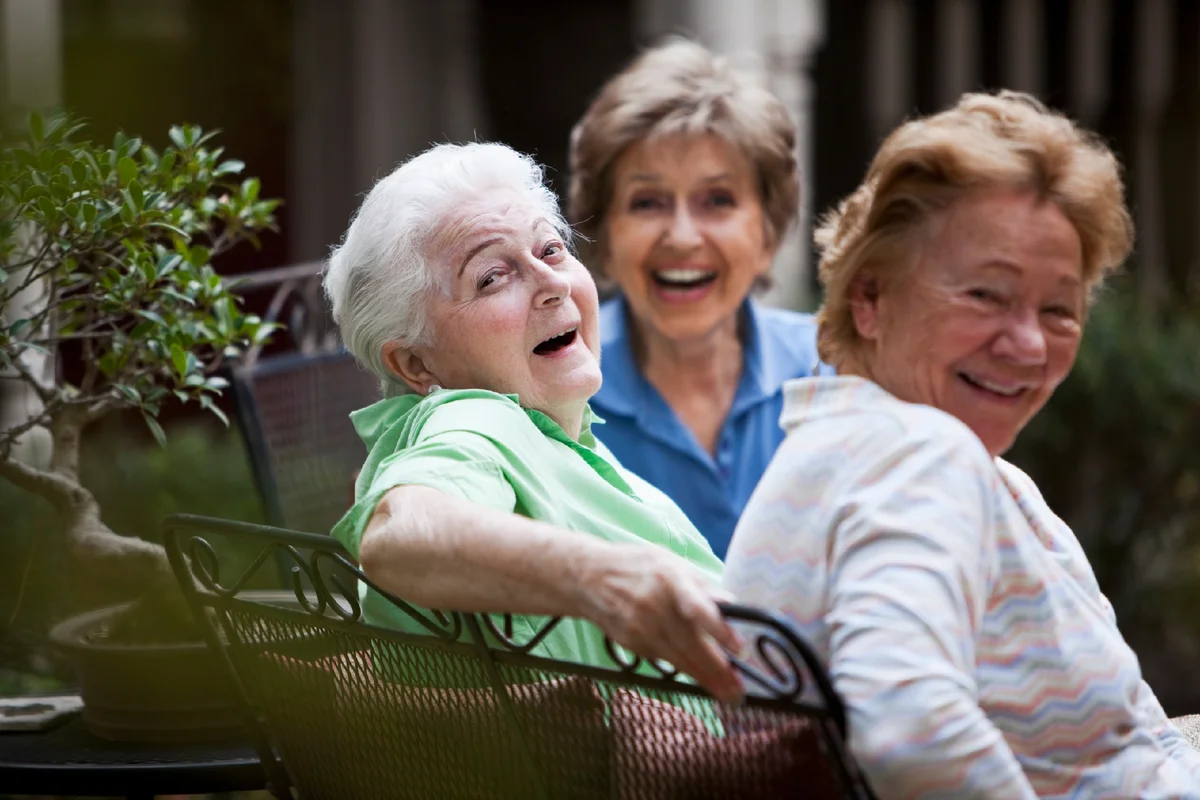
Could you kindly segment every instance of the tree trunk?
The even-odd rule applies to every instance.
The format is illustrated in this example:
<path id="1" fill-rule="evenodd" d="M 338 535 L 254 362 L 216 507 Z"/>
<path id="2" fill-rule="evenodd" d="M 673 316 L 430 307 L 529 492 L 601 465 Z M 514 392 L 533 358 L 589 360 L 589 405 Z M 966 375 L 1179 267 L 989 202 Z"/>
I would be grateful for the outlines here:
<path id="1" fill-rule="evenodd" d="M 55 508 L 62 525 L 62 544 L 73 568 L 85 581 L 105 590 L 104 594 L 137 598 L 137 602 L 119 626 L 122 640 L 153 641 L 175 641 L 197 637 L 194 624 L 173 575 L 163 546 L 137 538 L 118 535 L 103 522 L 99 502 L 78 478 L 82 431 L 95 416 L 80 408 L 72 408 L 57 416 L 50 425 L 53 448 L 49 468 L 44 470 L 22 463 L 11 457 L 0 462 L 0 474 L 18 486 L 47 499 Z"/>

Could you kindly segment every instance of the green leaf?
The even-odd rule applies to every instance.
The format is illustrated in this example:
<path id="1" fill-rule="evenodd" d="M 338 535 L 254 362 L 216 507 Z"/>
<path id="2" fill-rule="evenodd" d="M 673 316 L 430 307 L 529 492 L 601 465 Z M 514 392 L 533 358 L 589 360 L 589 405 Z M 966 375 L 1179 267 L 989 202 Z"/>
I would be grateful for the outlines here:
<path id="1" fill-rule="evenodd" d="M 30 112 L 28 123 L 30 131 L 35 144 L 39 144 L 43 141 L 45 133 L 44 120 L 36 111 Z"/>
<path id="2" fill-rule="evenodd" d="M 166 321 L 155 311 L 148 309 L 136 309 L 134 312 L 136 316 L 140 317 L 161 327 L 167 327 Z"/>
<path id="3" fill-rule="evenodd" d="M 192 298 L 185 295 L 176 290 L 169 287 L 166 287 L 161 290 L 163 295 L 168 296 L 187 305 L 194 307 L 196 306 L 196 301 Z"/>
<path id="4" fill-rule="evenodd" d="M 155 439 L 161 447 L 166 448 L 166 435 L 158 421 L 154 417 L 147 413 L 143 413 L 142 417 Z"/>
<path id="5" fill-rule="evenodd" d="M 157 262 L 156 269 L 158 276 L 161 277 L 176 269 L 183 259 L 180 254 L 168 251 L 163 253 Z"/>
<path id="6" fill-rule="evenodd" d="M 229 159 L 217 166 L 213 173 L 214 177 L 218 177 L 223 175 L 240 173 L 244 170 L 245 166 L 244 162 L 236 159 Z"/>
<path id="7" fill-rule="evenodd" d="M 137 165 L 130 157 L 124 156 L 117 161 L 117 171 L 119 179 L 121 185 L 126 185 L 136 177 L 137 173 Z"/>
<path id="8" fill-rule="evenodd" d="M 16 337 L 23 330 L 31 324 L 32 320 L 28 318 L 23 318 L 17 320 L 10 325 L 8 329 L 8 335 L 11 337 Z"/>
<path id="9" fill-rule="evenodd" d="M 47 197 L 49 193 L 45 186 L 35 183 L 28 186 L 24 191 L 22 197 L 24 203 L 31 203 L 42 197 Z"/>
<path id="10" fill-rule="evenodd" d="M 188 369 L 188 355 L 179 344 L 172 344 L 170 348 L 170 354 L 174 367 L 180 381 L 186 376 Z"/>
<path id="11" fill-rule="evenodd" d="M 229 420 L 223 411 L 213 403 L 212 397 L 206 394 L 202 394 L 198 397 L 200 406 L 212 412 L 227 428 L 229 425 Z"/>
<path id="12" fill-rule="evenodd" d="M 169 130 L 169 137 L 172 142 L 178 149 L 183 150 L 187 149 L 188 145 L 187 138 L 184 129 L 179 126 L 172 126 Z"/>
<path id="13" fill-rule="evenodd" d="M 130 402 L 135 405 L 140 405 L 142 401 L 141 395 L 136 388 L 125 384 L 116 384 L 115 389 Z"/>
<path id="14" fill-rule="evenodd" d="M 135 179 L 129 182 L 128 189 L 133 202 L 135 211 L 140 211 L 144 209 L 145 205 L 145 198 L 143 190 L 139 182 Z"/>
<path id="15" fill-rule="evenodd" d="M 241 183 L 241 196 L 246 203 L 252 203 L 256 201 L 258 197 L 261 185 L 259 178 L 248 178 Z"/>
<path id="16" fill-rule="evenodd" d="M 189 401 L 190 397 L 187 393 L 181 390 L 174 390 L 173 393 L 176 398 L 180 400 L 180 402 L 185 404 Z"/>
<path id="17" fill-rule="evenodd" d="M 57 208 L 47 195 L 38 197 L 37 202 L 38 207 L 44 217 L 49 221 L 53 220 L 57 215 Z"/>
<path id="18" fill-rule="evenodd" d="M 85 203 L 82 208 L 82 215 L 85 223 L 90 226 L 94 223 L 97 215 L 97 211 L 95 205 L 91 203 Z"/>
<path id="19" fill-rule="evenodd" d="M 201 245 L 195 245 L 188 250 L 188 261 L 193 265 L 197 267 L 203 266 L 208 263 L 211 257 L 211 252 L 208 248 Z"/>
<path id="20" fill-rule="evenodd" d="M 160 221 L 153 221 L 148 223 L 147 227 L 161 228 L 168 230 L 185 239 L 190 238 L 186 232 L 176 226 Z"/>

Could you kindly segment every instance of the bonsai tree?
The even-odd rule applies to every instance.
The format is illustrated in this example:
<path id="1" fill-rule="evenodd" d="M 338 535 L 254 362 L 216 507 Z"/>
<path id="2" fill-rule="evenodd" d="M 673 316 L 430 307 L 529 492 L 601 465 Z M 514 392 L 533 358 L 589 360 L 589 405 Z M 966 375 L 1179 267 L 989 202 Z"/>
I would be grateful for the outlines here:
<path id="1" fill-rule="evenodd" d="M 192 126 L 171 127 L 168 146 L 160 151 L 118 132 L 110 148 L 75 138 L 84 127 L 64 114 L 47 119 L 31 114 L 25 131 L 0 152 L 0 302 L 5 320 L 0 327 L 0 393 L 22 385 L 36 397 L 31 414 L 0 431 L 0 477 L 49 501 L 59 516 L 67 555 L 88 573 L 122 581 L 155 601 L 142 606 L 182 608 L 163 548 L 156 543 L 117 534 L 104 524 L 97 500 L 80 481 L 80 445 L 87 426 L 120 409 L 136 409 L 159 444 L 166 440 L 157 415 L 169 399 L 199 406 L 229 424 L 214 400 L 226 384 L 215 372 L 223 361 L 266 339 L 274 327 L 239 309 L 239 301 L 210 265 L 213 258 L 244 241 L 258 245 L 257 233 L 275 227 L 276 200 L 260 199 L 258 179 L 236 180 L 245 166 L 211 145 L 212 135 Z M 38 429 L 49 432 L 48 464 L 17 459 L 15 447 L 20 437 Z M 57 369 L 39 370 L 37 362 L 48 361 Z"/>

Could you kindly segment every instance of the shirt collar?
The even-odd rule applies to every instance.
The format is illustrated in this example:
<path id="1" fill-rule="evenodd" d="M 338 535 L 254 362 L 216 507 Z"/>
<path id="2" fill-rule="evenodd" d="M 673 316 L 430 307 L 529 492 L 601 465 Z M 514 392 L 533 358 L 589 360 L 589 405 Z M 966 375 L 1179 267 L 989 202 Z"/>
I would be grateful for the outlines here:
<path id="1" fill-rule="evenodd" d="M 819 361 L 813 346 L 814 336 L 797 336 L 794 321 L 782 326 L 776 317 L 782 312 L 761 307 L 748 298 L 740 308 L 740 321 L 743 344 L 743 372 L 730 414 L 737 414 L 780 393 L 783 383 L 799 375 L 812 374 Z M 601 306 L 600 315 L 603 385 L 592 401 L 602 412 L 635 418 L 648 407 L 646 396 L 648 384 L 636 364 L 630 339 L 628 311 L 625 299 L 619 295 Z M 820 373 L 827 374 L 829 368 L 823 368 Z"/>

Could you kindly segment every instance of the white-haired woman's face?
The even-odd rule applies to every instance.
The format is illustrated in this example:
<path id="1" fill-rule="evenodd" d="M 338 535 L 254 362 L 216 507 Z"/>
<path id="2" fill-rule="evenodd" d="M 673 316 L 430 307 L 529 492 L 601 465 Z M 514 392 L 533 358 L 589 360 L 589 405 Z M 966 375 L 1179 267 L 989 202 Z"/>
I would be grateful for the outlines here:
<path id="1" fill-rule="evenodd" d="M 600 385 L 597 291 L 591 275 L 570 252 L 550 221 L 517 197 L 500 195 L 465 207 L 446 223 L 429 246 L 435 285 L 427 306 L 431 345 L 411 350 L 420 363 L 418 376 L 406 376 L 415 390 L 425 393 L 432 384 L 451 389 L 479 388 L 518 396 L 523 406 L 539 410 L 560 421 L 578 414 Z"/>
<path id="2" fill-rule="evenodd" d="M 1080 344 L 1087 297 L 1082 280 L 1082 249 L 1078 233 L 1057 205 L 1030 192 L 994 190 L 970 194 L 934 218 L 909 271 L 872 288 L 869 281 L 859 281 L 851 295 L 856 324 L 867 345 L 870 377 L 901 399 L 933 406 L 953 415 L 972 429 L 993 456 L 1005 452 L 1035 413 L 1040 410 L 1071 369 Z"/>

